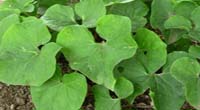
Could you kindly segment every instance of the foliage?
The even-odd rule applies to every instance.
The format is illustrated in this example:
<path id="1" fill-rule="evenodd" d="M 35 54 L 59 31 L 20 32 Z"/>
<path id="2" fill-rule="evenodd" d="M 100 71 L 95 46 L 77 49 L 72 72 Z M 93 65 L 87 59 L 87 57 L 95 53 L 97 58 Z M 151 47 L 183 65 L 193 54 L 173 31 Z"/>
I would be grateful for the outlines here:
<path id="1" fill-rule="evenodd" d="M 200 2 L 197 0 L 82 0 L 78 1 L 66 0 L 5 0 L 0 6 L 0 81 L 9 84 L 30 86 L 33 101 L 37 110 L 75 110 L 84 109 L 83 104 L 90 93 L 94 96 L 94 102 L 95 110 L 125 110 L 122 106 L 122 100 L 127 102 L 131 105 L 138 96 L 149 90 L 153 108 L 157 110 L 180 110 L 185 101 L 197 109 L 200 109 L 200 66 L 199 62 L 200 56 Z M 62 69 L 60 58 L 64 56 L 64 62 L 68 62 L 69 65 L 65 65 L 65 68 L 71 68 L 67 72 Z"/>

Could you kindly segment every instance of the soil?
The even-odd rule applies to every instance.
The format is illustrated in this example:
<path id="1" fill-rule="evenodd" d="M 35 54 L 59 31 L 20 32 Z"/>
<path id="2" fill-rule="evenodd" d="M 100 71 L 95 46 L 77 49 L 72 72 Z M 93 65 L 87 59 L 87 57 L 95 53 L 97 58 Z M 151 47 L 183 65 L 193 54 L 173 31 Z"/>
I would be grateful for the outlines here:
<path id="1" fill-rule="evenodd" d="M 34 107 L 31 101 L 31 95 L 30 97 L 29 87 L 17 86 L 8 86 L 2 83 L 0 83 L 0 110 L 33 110 Z"/>

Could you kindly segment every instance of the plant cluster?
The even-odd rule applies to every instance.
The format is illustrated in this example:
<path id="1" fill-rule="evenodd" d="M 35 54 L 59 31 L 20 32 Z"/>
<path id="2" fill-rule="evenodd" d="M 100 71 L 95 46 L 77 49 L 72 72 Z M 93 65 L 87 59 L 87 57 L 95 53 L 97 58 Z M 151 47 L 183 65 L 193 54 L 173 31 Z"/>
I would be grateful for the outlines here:
<path id="1" fill-rule="evenodd" d="M 154 109 L 159 110 L 179 110 L 184 103 L 186 101 L 197 109 L 200 109 L 200 48 L 199 44 L 200 40 L 200 0 L 82 0 L 73 2 L 69 0 L 5 0 L 0 5 L 0 81 L 8 84 L 17 85 L 26 85 L 31 87 L 31 93 L 33 101 L 37 110 L 83 110 L 81 107 L 88 93 L 92 91 L 95 101 L 95 110 L 121 110 L 121 100 L 125 100 L 132 104 L 136 97 L 144 93 L 145 91 L 150 90 L 150 95 Z M 64 72 L 60 64 L 59 60 L 63 55 L 66 61 L 69 65 L 64 65 L 68 70 Z M 114 98 L 110 95 L 110 91 L 117 96 Z M 90 80 L 92 84 L 87 83 Z"/>

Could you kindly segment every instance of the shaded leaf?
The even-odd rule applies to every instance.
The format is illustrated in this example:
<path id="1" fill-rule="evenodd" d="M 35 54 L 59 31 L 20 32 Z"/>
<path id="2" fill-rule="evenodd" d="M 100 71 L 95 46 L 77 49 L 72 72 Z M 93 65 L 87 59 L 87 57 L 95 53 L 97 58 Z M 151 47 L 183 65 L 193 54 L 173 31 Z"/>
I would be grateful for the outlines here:
<path id="1" fill-rule="evenodd" d="M 95 110 L 121 110 L 121 104 L 119 99 L 113 99 L 109 94 L 109 93 L 108 89 L 107 89 L 102 86 L 99 86 L 97 85 L 93 87 L 93 91 L 95 98 Z"/>
<path id="2" fill-rule="evenodd" d="M 200 66 L 198 62 L 194 59 L 187 57 L 183 57 L 185 58 L 181 58 L 175 61 L 171 67 L 171 72 L 174 77 L 178 80 L 184 84 L 186 93 L 185 92 L 187 101 L 190 103 L 190 104 L 198 109 L 200 109 L 200 76 Z"/>
<path id="3" fill-rule="evenodd" d="M 200 59 L 200 46 L 196 45 L 198 46 L 190 46 L 189 50 L 189 54 L 190 54 L 195 58 L 196 58 Z"/>

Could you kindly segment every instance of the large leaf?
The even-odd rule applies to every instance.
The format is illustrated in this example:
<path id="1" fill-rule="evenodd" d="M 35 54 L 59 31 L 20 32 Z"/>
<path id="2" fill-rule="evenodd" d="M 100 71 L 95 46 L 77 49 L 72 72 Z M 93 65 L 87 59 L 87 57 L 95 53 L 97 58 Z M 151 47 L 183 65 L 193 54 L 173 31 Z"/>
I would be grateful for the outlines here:
<path id="1" fill-rule="evenodd" d="M 87 87 L 86 78 L 82 75 L 77 73 L 73 73 L 67 74 L 62 77 L 58 71 L 57 71 L 55 76 L 50 80 L 46 82 L 46 83 L 39 87 L 31 87 L 31 92 L 32 98 L 37 110 L 78 110 L 81 106 L 85 98 L 87 91 Z"/>
<path id="2" fill-rule="evenodd" d="M 1 40 L 4 34 L 7 30 L 8 28 L 14 24 L 19 23 L 19 16 L 15 14 L 13 14 L 1 20 L 0 21 L 0 42 L 1 44 Z"/>
<path id="3" fill-rule="evenodd" d="M 184 30 L 189 31 L 192 29 L 192 24 L 189 19 L 186 18 L 182 16 L 177 15 L 173 15 L 175 16 L 172 16 L 168 19 L 166 20 L 164 25 L 165 29 L 180 29 Z"/>
<path id="4" fill-rule="evenodd" d="M 22 12 L 32 12 L 34 9 L 34 5 L 33 4 L 34 0 L 6 0 L 1 4 L 0 5 L 0 9 L 7 9 L 5 8 L 12 9 L 18 9 Z"/>
<path id="5" fill-rule="evenodd" d="M 194 59 L 188 57 L 184 57 L 179 59 L 174 62 L 171 68 L 171 72 L 174 77 L 185 85 L 186 94 L 186 98 L 189 103 L 198 109 L 200 109 L 200 76 L 200 66 L 198 62 Z"/>
<path id="6" fill-rule="evenodd" d="M 109 90 L 101 86 L 96 85 L 96 86 L 93 87 L 93 91 L 95 99 L 95 110 L 121 110 L 121 106 L 120 99 L 113 99 L 109 94 Z"/>
<path id="7" fill-rule="evenodd" d="M 74 12 L 72 8 L 68 6 L 61 5 L 55 4 L 57 5 L 54 5 L 49 8 L 48 9 L 45 13 L 41 18 L 44 22 L 47 25 L 52 29 L 59 31 L 65 27 L 66 26 L 76 24 L 76 22 L 74 18 Z"/>
<path id="8" fill-rule="evenodd" d="M 137 46 L 136 42 L 132 39 L 131 34 L 131 24 L 130 20 L 126 17 L 119 16 L 115 15 L 109 15 L 102 17 L 99 21 L 97 27 L 97 31 L 100 36 L 106 40 L 106 42 L 99 43 L 95 43 L 94 39 L 92 35 L 86 28 L 79 26 L 69 26 L 62 30 L 59 34 L 57 39 L 57 43 L 59 44 L 63 47 L 62 51 L 69 62 L 71 67 L 76 70 L 79 70 L 93 81 L 99 84 L 102 84 L 109 88 L 109 89 L 114 90 L 114 86 L 116 82 L 116 80 L 113 75 L 113 69 L 117 63 L 118 64 L 121 61 L 130 57 L 133 56 L 136 50 Z"/>
<path id="9" fill-rule="evenodd" d="M 166 45 L 159 37 L 158 35 L 151 31 L 146 29 L 139 29 L 136 34 L 135 39 L 137 43 L 139 46 L 139 48 L 137 56 L 138 59 L 146 69 L 148 73 L 154 73 L 165 64 L 167 56 Z M 161 56 L 163 57 L 160 57 Z"/>
<path id="10" fill-rule="evenodd" d="M 109 13 L 120 15 L 126 16 L 130 18 L 132 22 L 132 31 L 135 32 L 138 30 L 136 29 L 143 27 L 147 22 L 146 18 L 143 17 L 147 14 L 148 10 L 148 8 L 145 3 L 140 0 L 136 0 L 131 2 L 123 4 L 118 4 L 112 5 L 109 9 Z"/>
<path id="11" fill-rule="evenodd" d="M 151 17 L 150 22 L 151 20 L 151 25 L 155 28 L 157 28 L 161 30 L 164 30 L 164 23 L 173 13 L 173 7 L 174 5 L 172 1 L 174 0 L 153 0 L 151 8 Z"/>
<path id="12" fill-rule="evenodd" d="M 4 35 L 0 46 L 0 80 L 5 83 L 9 84 L 22 85 L 27 85 L 38 86 L 42 84 L 51 77 L 53 76 L 55 69 L 56 60 L 55 57 L 56 53 L 60 50 L 60 48 L 57 44 L 53 43 L 50 43 L 46 44 L 50 39 L 51 38 L 50 34 L 45 26 L 42 22 L 43 21 L 38 20 L 35 18 L 36 19 L 29 20 L 24 22 L 20 24 L 17 24 L 9 28 Z M 44 45 L 41 49 L 37 48 L 42 45 Z"/>
<path id="13" fill-rule="evenodd" d="M 81 2 L 76 4 L 75 6 L 75 10 L 77 14 L 82 20 L 82 24 L 87 27 L 95 27 L 96 25 L 96 23 L 98 19 L 106 14 L 106 9 L 102 0 L 82 0 Z"/>

